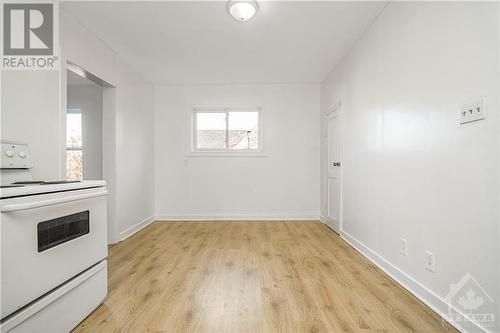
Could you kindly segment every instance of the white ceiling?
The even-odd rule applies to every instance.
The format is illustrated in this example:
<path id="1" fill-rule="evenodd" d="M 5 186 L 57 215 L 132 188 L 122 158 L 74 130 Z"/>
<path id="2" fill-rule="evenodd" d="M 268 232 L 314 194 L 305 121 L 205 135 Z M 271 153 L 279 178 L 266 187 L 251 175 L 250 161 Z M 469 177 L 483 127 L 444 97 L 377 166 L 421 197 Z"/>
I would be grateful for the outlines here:
<path id="1" fill-rule="evenodd" d="M 67 2 L 63 4 L 64 10 L 110 46 L 150 82 L 161 84 L 225 84 L 248 83 L 320 83 L 329 72 L 361 35 L 366 28 L 385 7 L 386 2 L 314 2 L 260 1 L 258 14 L 250 21 L 243 23 L 238 22 L 228 15 L 225 1 L 135 2 Z"/>

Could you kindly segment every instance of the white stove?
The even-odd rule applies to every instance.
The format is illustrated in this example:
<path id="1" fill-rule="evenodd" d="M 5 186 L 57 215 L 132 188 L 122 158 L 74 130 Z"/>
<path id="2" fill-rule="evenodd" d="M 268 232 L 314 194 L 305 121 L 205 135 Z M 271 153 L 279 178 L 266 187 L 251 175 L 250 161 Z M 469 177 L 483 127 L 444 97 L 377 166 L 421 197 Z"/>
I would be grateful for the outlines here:
<path id="1" fill-rule="evenodd" d="M 79 190 L 80 189 L 102 187 L 107 186 L 104 180 L 85 180 L 83 181 L 39 181 L 17 182 L 12 182 L 0 185 L 0 199 L 29 195 L 58 192 Z"/>
<path id="2" fill-rule="evenodd" d="M 1 315 L 0 328 L 1 332 L 68 332 L 102 303 L 107 293 L 107 253 L 106 184 L 103 180 L 74 182 L 60 181 L 33 181 L 31 175 L 31 156 L 27 145 L 2 142 L 0 202 L 1 217 L 0 224 L 1 250 Z"/>

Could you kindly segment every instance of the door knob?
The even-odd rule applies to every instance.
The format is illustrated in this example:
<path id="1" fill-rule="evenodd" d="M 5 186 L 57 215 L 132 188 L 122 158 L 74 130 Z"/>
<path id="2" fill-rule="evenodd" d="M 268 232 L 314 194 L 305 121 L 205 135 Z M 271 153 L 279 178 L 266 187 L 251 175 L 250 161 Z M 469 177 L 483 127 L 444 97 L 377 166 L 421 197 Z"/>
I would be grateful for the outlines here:
<path id="1" fill-rule="evenodd" d="M 340 166 L 340 162 L 333 162 L 333 166 L 335 166 L 339 167 Z"/>

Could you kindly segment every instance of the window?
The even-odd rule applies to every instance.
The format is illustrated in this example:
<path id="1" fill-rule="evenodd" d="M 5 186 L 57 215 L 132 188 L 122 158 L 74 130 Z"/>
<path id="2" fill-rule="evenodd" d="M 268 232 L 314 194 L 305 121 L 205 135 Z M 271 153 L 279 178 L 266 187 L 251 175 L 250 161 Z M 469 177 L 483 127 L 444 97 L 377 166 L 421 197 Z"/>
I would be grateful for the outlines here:
<path id="1" fill-rule="evenodd" d="M 81 110 L 77 109 L 68 109 L 66 115 L 66 130 L 67 134 L 66 136 L 67 140 L 66 145 L 66 180 L 83 180 L 83 150 L 82 127 L 82 117 Z"/>
<path id="2" fill-rule="evenodd" d="M 195 110 L 193 116 L 193 149 L 196 153 L 205 151 L 212 152 L 253 152 L 261 150 L 261 125 L 260 109 L 246 109 L 242 110 L 236 109 L 227 109 L 223 110 Z"/>

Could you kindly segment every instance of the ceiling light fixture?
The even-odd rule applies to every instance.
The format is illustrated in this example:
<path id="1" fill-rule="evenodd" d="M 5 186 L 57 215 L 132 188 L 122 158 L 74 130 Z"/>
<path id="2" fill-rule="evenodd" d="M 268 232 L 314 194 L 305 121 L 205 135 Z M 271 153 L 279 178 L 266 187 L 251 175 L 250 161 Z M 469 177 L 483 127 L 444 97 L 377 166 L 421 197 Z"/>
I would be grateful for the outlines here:
<path id="1" fill-rule="evenodd" d="M 227 8 L 230 14 L 237 20 L 241 22 L 244 22 L 250 19 L 255 15 L 258 10 L 258 5 L 256 1 L 236 0 L 228 1 Z"/>

